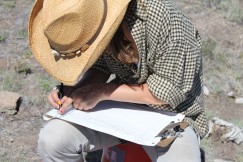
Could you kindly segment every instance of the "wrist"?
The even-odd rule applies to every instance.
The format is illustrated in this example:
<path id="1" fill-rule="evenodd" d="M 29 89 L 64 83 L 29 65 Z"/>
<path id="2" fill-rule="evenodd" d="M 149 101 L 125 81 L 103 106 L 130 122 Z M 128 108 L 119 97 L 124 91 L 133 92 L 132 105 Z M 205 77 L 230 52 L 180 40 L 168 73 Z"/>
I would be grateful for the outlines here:
<path id="1" fill-rule="evenodd" d="M 62 96 L 69 96 L 76 88 L 73 86 L 71 86 L 63 85 L 62 89 L 63 88 L 61 91 L 61 85 L 57 85 L 57 86 L 52 89 L 55 89 L 58 93 L 62 92 L 63 93 Z"/>
<path id="2" fill-rule="evenodd" d="M 111 95 L 120 85 L 118 84 L 108 83 L 104 83 L 99 87 L 101 87 L 100 89 L 102 92 L 102 100 L 112 100 Z"/>

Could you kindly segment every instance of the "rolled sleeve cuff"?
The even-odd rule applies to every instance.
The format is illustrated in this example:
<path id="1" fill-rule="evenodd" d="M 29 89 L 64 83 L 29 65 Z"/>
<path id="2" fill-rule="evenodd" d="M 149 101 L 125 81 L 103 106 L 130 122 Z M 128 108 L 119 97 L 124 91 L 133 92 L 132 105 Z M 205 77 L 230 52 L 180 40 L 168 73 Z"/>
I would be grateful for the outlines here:
<path id="1" fill-rule="evenodd" d="M 155 96 L 162 101 L 167 103 L 174 109 L 181 103 L 186 99 L 185 94 L 178 88 L 174 85 L 168 80 L 167 79 L 162 77 L 155 74 L 153 74 L 148 77 L 147 82 L 149 89 L 154 96 Z"/>

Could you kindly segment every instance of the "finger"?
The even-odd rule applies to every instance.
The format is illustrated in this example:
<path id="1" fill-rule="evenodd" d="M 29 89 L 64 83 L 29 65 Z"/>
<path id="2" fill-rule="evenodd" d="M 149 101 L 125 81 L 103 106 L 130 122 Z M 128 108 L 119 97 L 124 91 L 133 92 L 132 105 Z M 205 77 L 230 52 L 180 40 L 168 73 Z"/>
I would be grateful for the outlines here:
<path id="1" fill-rule="evenodd" d="M 83 110 L 87 111 L 88 110 L 93 109 L 94 105 L 92 104 L 87 103 L 83 103 Z"/>
<path id="2" fill-rule="evenodd" d="M 73 100 L 71 98 L 67 98 L 63 104 L 59 111 L 60 114 L 64 114 L 66 110 L 67 110 L 72 107 Z"/>
<path id="3" fill-rule="evenodd" d="M 83 110 L 87 111 L 88 110 L 92 109 L 94 107 L 90 106 L 83 106 Z"/>
<path id="4" fill-rule="evenodd" d="M 69 97 L 65 96 L 61 99 L 61 103 L 63 104 L 68 98 Z"/>
<path id="5" fill-rule="evenodd" d="M 87 111 L 91 109 L 90 107 L 83 107 L 83 110 Z"/>
<path id="6" fill-rule="evenodd" d="M 80 99 L 74 99 L 73 102 L 73 106 L 75 109 L 79 109 L 80 105 Z"/>
<path id="7" fill-rule="evenodd" d="M 61 102 L 61 101 L 58 96 L 58 92 L 55 90 L 54 89 L 51 93 L 51 96 L 54 102 L 57 102 L 55 103 Z"/>
<path id="8" fill-rule="evenodd" d="M 60 108 L 59 107 L 58 103 L 54 101 L 51 94 L 48 96 L 48 101 L 50 104 L 52 106 L 56 109 Z"/>
<path id="9" fill-rule="evenodd" d="M 80 111 L 84 110 L 84 105 L 80 103 L 77 109 L 82 110 Z"/>
<path id="10" fill-rule="evenodd" d="M 51 96 L 54 102 L 55 102 L 59 105 L 58 108 L 59 109 L 61 107 L 62 103 L 58 95 L 58 92 L 55 90 L 54 90 L 51 92 Z"/>

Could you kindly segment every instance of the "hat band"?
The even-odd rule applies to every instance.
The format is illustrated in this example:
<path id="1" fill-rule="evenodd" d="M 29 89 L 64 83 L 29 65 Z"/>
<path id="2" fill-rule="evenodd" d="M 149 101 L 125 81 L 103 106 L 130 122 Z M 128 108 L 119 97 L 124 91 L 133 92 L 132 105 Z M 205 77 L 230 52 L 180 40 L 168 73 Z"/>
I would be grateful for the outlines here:
<path id="1" fill-rule="evenodd" d="M 82 53 L 86 51 L 89 47 L 91 45 L 88 44 L 86 44 L 79 49 L 75 51 L 68 52 L 64 53 L 66 52 L 59 52 L 56 50 L 52 48 L 51 51 L 52 49 L 52 54 L 57 57 L 58 56 L 65 57 L 76 56 L 74 55 L 80 56 L 81 54 Z"/>
<path id="2" fill-rule="evenodd" d="M 107 14 L 107 0 L 103 0 L 104 2 L 104 13 L 100 24 L 99 25 L 99 26 L 96 32 L 90 40 L 80 48 L 77 50 L 68 52 L 62 51 L 58 51 L 55 49 L 51 47 L 52 51 L 52 54 L 56 57 L 68 57 L 81 56 L 82 53 L 85 52 L 96 39 L 98 37 L 101 30 L 105 22 L 105 21 Z"/>

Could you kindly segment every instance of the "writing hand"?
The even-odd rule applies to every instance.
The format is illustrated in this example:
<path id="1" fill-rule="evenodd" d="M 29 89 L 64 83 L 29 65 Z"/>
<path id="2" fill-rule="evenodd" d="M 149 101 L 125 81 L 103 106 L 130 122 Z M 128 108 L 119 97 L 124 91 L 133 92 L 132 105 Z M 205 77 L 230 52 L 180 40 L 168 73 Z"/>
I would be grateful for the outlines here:
<path id="1" fill-rule="evenodd" d="M 53 89 L 48 96 L 48 101 L 51 105 L 52 106 L 56 109 L 59 109 L 59 105 L 61 104 L 61 101 L 58 96 L 58 91 L 54 89 Z"/>
<path id="2" fill-rule="evenodd" d="M 70 97 L 68 97 L 64 96 L 62 100 L 63 105 L 60 109 L 60 113 L 62 114 L 71 106 L 72 106 L 76 109 L 83 110 L 87 111 L 93 108 L 101 101 L 108 99 L 108 97 L 118 86 L 119 85 L 111 84 L 94 84 L 79 88 L 73 91 L 70 95 Z"/>
<path id="3" fill-rule="evenodd" d="M 104 93 L 102 88 L 103 86 L 103 84 L 92 84 L 94 85 L 89 85 L 75 90 L 70 96 L 73 100 L 73 104 L 74 108 L 81 110 L 89 110 L 96 106 L 99 102 L 105 99 L 105 93 Z"/>
<path id="4" fill-rule="evenodd" d="M 104 94 L 100 85 L 94 84 L 95 85 L 90 85 L 74 90 L 70 95 L 70 97 L 64 96 L 62 100 L 61 101 L 63 104 L 59 111 L 61 113 L 59 114 L 64 114 L 67 109 L 69 109 L 72 105 L 75 109 L 84 110 L 89 110 L 96 106 L 96 104 L 104 99 Z"/>

